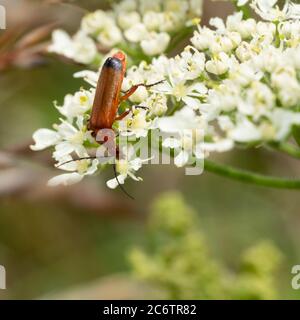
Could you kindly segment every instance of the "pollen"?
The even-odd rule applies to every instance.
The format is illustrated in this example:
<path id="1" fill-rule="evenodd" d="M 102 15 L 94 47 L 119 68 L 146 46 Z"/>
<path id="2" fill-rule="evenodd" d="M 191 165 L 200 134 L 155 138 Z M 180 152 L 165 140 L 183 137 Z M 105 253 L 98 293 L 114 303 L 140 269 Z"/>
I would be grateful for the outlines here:
<path id="1" fill-rule="evenodd" d="M 77 161 L 77 170 L 79 174 L 84 174 L 87 170 L 89 165 L 89 161 L 87 160 L 79 160 L 81 161 Z"/>
<path id="2" fill-rule="evenodd" d="M 80 97 L 80 104 L 82 105 L 86 104 L 86 103 L 88 100 L 87 96 L 83 95 L 81 96 Z"/>

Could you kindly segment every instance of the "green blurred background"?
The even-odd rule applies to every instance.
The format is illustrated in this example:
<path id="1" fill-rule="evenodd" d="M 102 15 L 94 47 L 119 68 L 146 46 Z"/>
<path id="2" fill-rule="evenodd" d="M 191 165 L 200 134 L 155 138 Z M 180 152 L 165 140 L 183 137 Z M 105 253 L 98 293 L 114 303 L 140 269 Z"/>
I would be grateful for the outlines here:
<path id="1" fill-rule="evenodd" d="M 139 184 L 128 182 L 126 188 L 137 200 L 131 201 L 121 192 L 108 190 L 105 186 L 106 180 L 114 174 L 110 170 L 88 179 L 79 185 L 63 189 L 49 189 L 45 186 L 46 180 L 57 172 L 53 170 L 50 151 L 34 153 L 28 149 L 33 131 L 41 127 L 50 127 L 57 120 L 58 114 L 52 104 L 54 100 L 62 102 L 65 94 L 73 92 L 85 84 L 71 75 L 82 68 L 52 57 L 47 57 L 33 67 L 12 65 L 0 71 L 0 251 L 0 264 L 5 266 L 7 273 L 7 290 L 0 290 L 0 299 L 55 297 L 63 296 L 65 292 L 75 292 L 74 297 L 81 298 L 85 296 L 97 298 L 143 298 L 148 296 L 127 274 L 131 271 L 127 256 L 131 248 L 146 242 L 145 225 L 151 204 L 163 192 L 173 190 L 181 192 L 187 204 L 197 212 L 202 230 L 206 237 L 209 248 L 215 259 L 234 269 L 242 251 L 260 240 L 268 240 L 278 247 L 284 257 L 277 276 L 280 298 L 300 298 L 300 292 L 291 288 L 291 267 L 300 263 L 300 197 L 297 191 L 274 190 L 243 184 L 206 173 L 200 176 L 184 176 L 184 170 L 168 166 L 146 166 L 141 173 L 145 181 Z M 67 30 L 76 30 L 83 12 L 76 5 L 84 2 L 84 8 L 90 9 L 106 7 L 106 1 L 74 1 L 75 6 L 37 1 L 1 1 L 7 8 L 9 28 L 0 35 L 16 29 L 22 31 L 48 21 L 54 21 Z M 262 150 L 241 150 L 215 157 L 219 161 L 262 172 L 300 176 L 299 164 L 290 158 Z M 210 15 L 225 14 L 230 7 L 223 11 L 223 4 L 211 4 L 206 1 L 205 22 Z"/>

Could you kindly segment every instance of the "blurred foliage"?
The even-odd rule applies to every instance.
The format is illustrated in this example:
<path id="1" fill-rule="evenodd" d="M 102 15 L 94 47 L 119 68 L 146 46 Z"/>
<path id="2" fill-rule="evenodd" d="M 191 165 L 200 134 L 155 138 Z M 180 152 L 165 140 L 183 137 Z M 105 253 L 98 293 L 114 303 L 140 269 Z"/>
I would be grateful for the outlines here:
<path id="1" fill-rule="evenodd" d="M 154 202 L 149 220 L 149 235 L 150 241 L 149 250 L 141 249 L 134 249 L 130 254 L 130 259 L 134 272 L 138 278 L 159 286 L 167 292 L 167 297 L 173 299 L 273 299 L 278 297 L 276 285 L 276 271 L 282 256 L 276 247 L 268 242 L 262 242 L 247 250 L 243 253 L 237 270 L 233 271 L 229 270 L 220 262 L 213 259 L 210 255 L 204 234 L 199 229 L 199 225 L 196 213 L 185 203 L 180 193 L 174 192 L 162 195 Z"/>

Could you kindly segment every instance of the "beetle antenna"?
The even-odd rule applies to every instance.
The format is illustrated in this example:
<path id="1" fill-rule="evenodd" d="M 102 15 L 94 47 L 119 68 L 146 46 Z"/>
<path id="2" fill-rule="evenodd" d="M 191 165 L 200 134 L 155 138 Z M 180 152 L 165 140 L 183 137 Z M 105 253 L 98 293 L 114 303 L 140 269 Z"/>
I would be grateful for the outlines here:
<path id="1" fill-rule="evenodd" d="M 84 157 L 76 159 L 72 159 L 64 162 L 56 166 L 58 168 L 66 164 L 77 161 L 84 160 L 95 159 L 98 157 L 94 156 L 90 156 L 88 157 Z"/>
<path id="2" fill-rule="evenodd" d="M 137 108 L 135 109 L 140 109 L 147 110 L 150 108 L 146 106 L 137 105 L 133 107 Z"/>
<path id="3" fill-rule="evenodd" d="M 116 167 L 115 163 L 114 165 L 113 163 L 114 174 L 118 184 L 123 193 L 124 193 L 130 198 L 133 200 L 135 200 L 135 198 L 130 195 L 125 189 L 119 181 L 117 174 Z"/>
<path id="4" fill-rule="evenodd" d="M 160 84 L 166 81 L 166 79 L 162 79 L 164 80 L 161 80 L 151 84 L 145 84 L 144 86 L 145 88 L 149 88 L 156 85 Z"/>

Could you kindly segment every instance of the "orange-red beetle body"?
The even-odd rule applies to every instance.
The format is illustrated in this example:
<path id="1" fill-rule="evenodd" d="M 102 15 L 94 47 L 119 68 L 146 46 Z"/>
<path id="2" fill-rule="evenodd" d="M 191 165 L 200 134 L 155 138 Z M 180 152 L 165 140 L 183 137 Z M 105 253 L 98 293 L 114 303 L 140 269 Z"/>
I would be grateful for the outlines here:
<path id="1" fill-rule="evenodd" d="M 112 57 L 109 57 L 105 62 L 102 68 L 97 85 L 96 91 L 91 114 L 88 127 L 92 132 L 95 137 L 98 131 L 102 129 L 111 129 L 117 115 L 118 108 L 120 101 L 120 95 L 122 84 L 124 77 L 126 69 L 126 60 L 125 55 L 121 52 L 119 52 Z"/>
<path id="2" fill-rule="evenodd" d="M 91 115 L 88 126 L 88 129 L 92 131 L 92 135 L 96 137 L 99 130 L 104 129 L 111 129 L 114 121 L 123 119 L 130 111 L 128 110 L 117 116 L 118 107 L 121 102 L 126 100 L 141 86 L 149 88 L 164 81 L 162 80 L 152 84 L 146 84 L 142 83 L 132 86 L 124 95 L 120 97 L 121 89 L 126 70 L 126 58 L 123 52 L 119 52 L 106 60 L 102 68 L 98 81 L 94 100 Z M 143 109 L 147 107 L 139 107 Z"/>

